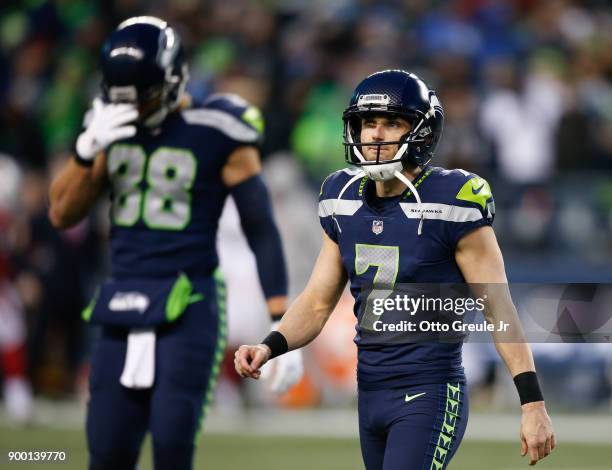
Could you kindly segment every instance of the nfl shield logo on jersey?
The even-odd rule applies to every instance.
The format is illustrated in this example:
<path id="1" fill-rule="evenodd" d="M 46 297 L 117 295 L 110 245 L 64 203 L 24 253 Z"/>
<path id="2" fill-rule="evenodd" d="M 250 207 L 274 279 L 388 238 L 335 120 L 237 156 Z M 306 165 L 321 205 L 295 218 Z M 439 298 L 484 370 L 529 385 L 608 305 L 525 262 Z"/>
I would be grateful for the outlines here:
<path id="1" fill-rule="evenodd" d="M 373 220 L 372 226 L 372 230 L 375 235 L 379 235 L 380 234 L 383 232 L 383 221 L 381 220 Z"/>

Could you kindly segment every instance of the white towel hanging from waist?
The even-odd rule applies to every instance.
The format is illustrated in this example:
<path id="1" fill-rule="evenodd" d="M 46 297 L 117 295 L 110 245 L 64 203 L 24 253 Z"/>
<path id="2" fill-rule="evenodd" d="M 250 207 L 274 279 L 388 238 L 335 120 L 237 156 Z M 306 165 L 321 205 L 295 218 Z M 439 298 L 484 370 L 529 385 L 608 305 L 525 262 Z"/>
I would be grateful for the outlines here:
<path id="1" fill-rule="evenodd" d="M 155 367 L 155 349 L 156 335 L 154 329 L 136 329 L 129 332 L 127 340 L 127 349 L 123 372 L 120 379 L 120 383 L 127 388 L 138 389 L 150 388 L 153 384 Z"/>

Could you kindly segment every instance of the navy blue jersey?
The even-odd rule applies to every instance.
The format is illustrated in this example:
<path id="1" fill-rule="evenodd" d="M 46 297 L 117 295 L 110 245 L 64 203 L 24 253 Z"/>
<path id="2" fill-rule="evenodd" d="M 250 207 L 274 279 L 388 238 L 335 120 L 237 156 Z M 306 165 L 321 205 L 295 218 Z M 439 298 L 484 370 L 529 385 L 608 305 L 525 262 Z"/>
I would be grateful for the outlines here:
<path id="1" fill-rule="evenodd" d="M 173 112 L 165 119 L 160 128 L 153 131 L 141 128 L 134 137 L 114 143 L 107 151 L 107 167 L 111 188 L 111 248 L 112 276 L 117 279 L 162 277 L 175 276 L 179 270 L 191 276 L 210 275 L 217 265 L 216 239 L 217 225 L 228 191 L 221 179 L 221 171 L 231 153 L 240 146 L 258 144 L 261 138 L 262 122 L 260 112 L 236 95 L 212 95 L 201 107 Z"/>
<path id="2" fill-rule="evenodd" d="M 346 169 L 330 174 L 321 187 L 319 207 L 320 222 L 327 235 L 338 244 L 344 267 L 349 277 L 351 292 L 355 300 L 355 315 L 359 314 L 362 301 L 360 294 L 362 286 L 374 284 L 393 285 L 400 283 L 461 283 L 465 281 L 455 261 L 455 248 L 461 237 L 478 227 L 492 224 L 494 216 L 494 204 L 489 185 L 485 180 L 462 170 L 447 170 L 436 167 L 427 167 L 414 182 L 422 201 L 424 217 L 421 235 L 417 234 L 421 217 L 417 202 L 410 190 L 395 198 L 375 198 L 375 183 L 365 177 L 355 180 L 346 188 L 347 183 L 357 174 L 356 170 Z M 361 342 L 359 324 L 355 341 L 358 347 L 358 378 L 360 387 L 371 389 L 429 383 L 439 383 L 464 380 L 461 358 L 461 343 L 446 343 L 376 344 Z M 344 188 L 342 197 L 337 199 Z"/>

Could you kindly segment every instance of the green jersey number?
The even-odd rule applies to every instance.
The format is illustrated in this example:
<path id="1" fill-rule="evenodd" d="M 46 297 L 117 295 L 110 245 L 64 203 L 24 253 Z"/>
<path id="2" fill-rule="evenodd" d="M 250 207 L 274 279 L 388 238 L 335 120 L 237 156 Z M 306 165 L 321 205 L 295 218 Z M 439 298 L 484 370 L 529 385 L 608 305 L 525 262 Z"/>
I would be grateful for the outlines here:
<path id="1" fill-rule="evenodd" d="M 372 331 L 374 322 L 380 318 L 373 313 L 373 303 L 374 299 L 386 298 L 391 294 L 396 281 L 399 269 L 399 246 L 393 246 L 360 244 L 356 244 L 355 249 L 355 273 L 360 276 L 365 274 L 372 265 L 377 268 L 372 282 L 374 287 L 368 296 L 363 310 L 364 312 L 360 322 L 361 329 Z"/>
<path id="2" fill-rule="evenodd" d="M 148 161 L 145 153 L 141 146 L 121 144 L 112 147 L 108 156 L 108 170 L 113 187 L 112 208 L 112 218 L 114 223 L 121 226 L 132 226 L 141 218 L 149 228 L 167 230 L 181 230 L 187 226 L 191 219 L 191 193 L 197 169 L 197 161 L 190 150 L 167 147 L 160 147 L 150 155 Z M 141 189 L 141 183 L 146 176 L 147 190 Z"/>
<path id="3" fill-rule="evenodd" d="M 399 267 L 399 246 L 393 246 L 360 244 L 356 244 L 355 269 L 357 275 L 364 275 L 371 266 L 377 266 L 376 273 L 373 280 L 373 284 L 378 285 L 383 285 L 392 288 L 396 281 Z"/>

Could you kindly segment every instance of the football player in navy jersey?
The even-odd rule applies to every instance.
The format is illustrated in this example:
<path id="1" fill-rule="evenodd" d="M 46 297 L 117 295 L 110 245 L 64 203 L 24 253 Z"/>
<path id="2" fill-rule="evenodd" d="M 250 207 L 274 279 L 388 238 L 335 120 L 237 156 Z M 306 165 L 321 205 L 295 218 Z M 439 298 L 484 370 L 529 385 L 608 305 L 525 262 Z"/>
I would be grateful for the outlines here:
<path id="1" fill-rule="evenodd" d="M 90 469 L 134 469 L 145 433 L 151 430 L 155 469 L 191 469 L 194 446 L 219 370 L 226 338 L 224 285 L 217 269 L 216 228 L 226 197 L 231 194 L 239 211 L 241 224 L 257 262 L 258 273 L 272 319 L 277 322 L 286 309 L 287 277 L 281 243 L 266 188 L 260 176 L 261 165 L 258 148 L 264 123 L 258 110 L 236 95 L 211 95 L 200 108 L 190 108 L 184 91 L 188 73 L 178 35 L 165 21 L 152 17 L 135 17 L 122 22 L 106 41 L 101 50 L 102 92 L 85 119 L 84 130 L 76 141 L 76 154 L 51 184 L 49 218 L 58 229 L 72 226 L 85 216 L 106 188 L 110 188 L 111 248 L 112 274 L 83 313 L 84 320 L 102 325 L 101 334 L 93 351 L 87 421 Z M 276 363 L 274 381 L 281 392 L 301 378 L 302 364 L 300 354 Z"/>
<path id="2" fill-rule="evenodd" d="M 490 187 L 484 179 L 462 170 L 447 170 L 429 165 L 443 128 L 443 110 L 434 91 L 414 74 L 399 70 L 387 70 L 371 74 L 358 85 L 343 116 L 346 158 L 355 168 L 337 171 L 327 177 L 320 190 L 319 214 L 323 232 L 323 245 L 309 282 L 283 318 L 279 328 L 257 345 L 242 345 L 235 355 L 235 370 L 244 377 L 259 378 L 262 363 L 308 343 L 320 333 L 348 281 L 355 300 L 355 313 L 360 320 L 356 328 L 359 426 L 363 460 L 367 470 L 416 470 L 445 468 L 457 450 L 466 428 L 469 407 L 459 341 L 372 341 L 372 325 L 360 318 L 363 302 L 360 289 L 369 285 L 393 286 L 399 283 L 497 283 L 499 293 L 487 300 L 486 317 L 491 323 L 510 318 L 515 339 L 523 334 L 508 292 L 502 255 L 491 227 L 495 211 Z M 522 453 L 534 464 L 550 453 L 555 444 L 552 425 L 545 408 L 529 346 L 524 341 L 504 342 L 503 337 L 493 332 L 496 348 L 513 376 L 522 405 L 521 438 Z"/>

